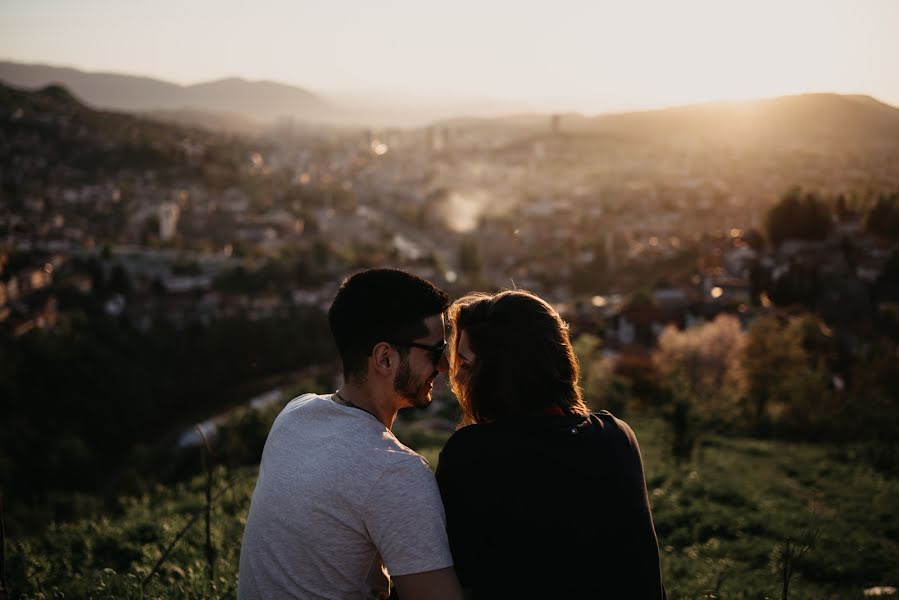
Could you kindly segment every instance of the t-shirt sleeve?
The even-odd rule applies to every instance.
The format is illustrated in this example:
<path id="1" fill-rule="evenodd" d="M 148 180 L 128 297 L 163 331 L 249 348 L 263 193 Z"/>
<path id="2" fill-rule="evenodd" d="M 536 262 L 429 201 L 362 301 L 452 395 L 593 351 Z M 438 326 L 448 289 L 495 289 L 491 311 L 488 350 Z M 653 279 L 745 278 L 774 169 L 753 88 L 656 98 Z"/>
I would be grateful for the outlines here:
<path id="1" fill-rule="evenodd" d="M 447 539 L 444 510 L 434 477 L 424 460 L 419 457 L 410 457 L 388 468 L 373 486 L 365 505 L 365 523 L 372 540 L 378 549 L 390 576 L 398 576 L 431 571 L 452 566 L 453 562 Z"/>

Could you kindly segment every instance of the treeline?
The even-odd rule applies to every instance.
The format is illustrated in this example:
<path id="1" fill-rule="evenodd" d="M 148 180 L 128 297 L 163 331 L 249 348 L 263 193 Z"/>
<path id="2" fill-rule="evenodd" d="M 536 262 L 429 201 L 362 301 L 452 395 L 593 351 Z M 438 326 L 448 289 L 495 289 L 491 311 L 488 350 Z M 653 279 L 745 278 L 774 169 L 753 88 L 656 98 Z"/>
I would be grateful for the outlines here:
<path id="1" fill-rule="evenodd" d="M 325 315 L 317 308 L 295 309 L 286 317 L 256 321 L 220 320 L 208 325 L 192 324 L 182 329 L 162 327 L 143 333 L 122 320 L 74 314 L 55 330 L 33 331 L 18 338 L 6 333 L 0 339 L 0 446 L 0 471 L 8 531 L 37 529 L 49 521 L 78 515 L 80 494 L 115 495 L 144 486 L 165 457 L 152 454 L 161 439 L 189 425 L 256 393 L 251 384 L 334 357 Z"/>
<path id="2" fill-rule="evenodd" d="M 855 196 L 849 199 L 844 195 L 825 197 L 793 187 L 768 212 L 766 223 L 767 237 L 775 264 L 758 259 L 753 261 L 749 273 L 752 303 L 760 305 L 762 292 L 778 306 L 800 305 L 824 317 L 829 322 L 870 321 L 878 303 L 899 302 L 899 192 L 863 198 Z M 793 247 L 784 252 L 788 240 L 820 243 Z M 753 248 L 759 251 L 764 244 L 760 238 Z M 884 252 L 890 252 L 884 261 Z"/>
<path id="3" fill-rule="evenodd" d="M 874 204 L 866 216 L 866 227 L 870 232 L 893 239 L 899 239 L 899 192 L 889 195 L 883 195 L 877 198 Z"/>
<path id="4" fill-rule="evenodd" d="M 822 196 L 812 191 L 804 191 L 797 186 L 788 191 L 768 212 L 765 225 L 768 239 L 775 247 L 788 239 L 805 240 L 809 241 L 826 239 L 833 231 L 836 223 L 858 220 L 862 222 L 866 231 L 890 239 L 899 240 L 899 190 L 890 194 L 883 194 L 873 197 L 847 199 L 845 195 L 841 194 L 831 197 Z"/>
<path id="5" fill-rule="evenodd" d="M 661 332 L 655 351 L 648 357 L 626 354 L 611 360 L 602 356 L 600 338 L 582 333 L 574 343 L 581 364 L 581 386 L 593 408 L 606 408 L 618 416 L 647 409 L 660 413 L 668 424 L 670 454 L 677 460 L 689 460 L 709 435 L 730 435 L 843 444 L 847 453 L 889 473 L 899 468 L 899 445 L 894 434 L 899 428 L 899 309 L 894 305 L 881 306 L 869 331 L 859 332 L 831 327 L 812 313 L 771 312 L 744 327 L 735 315 L 721 314 L 711 321 L 683 330 L 671 324 Z"/>

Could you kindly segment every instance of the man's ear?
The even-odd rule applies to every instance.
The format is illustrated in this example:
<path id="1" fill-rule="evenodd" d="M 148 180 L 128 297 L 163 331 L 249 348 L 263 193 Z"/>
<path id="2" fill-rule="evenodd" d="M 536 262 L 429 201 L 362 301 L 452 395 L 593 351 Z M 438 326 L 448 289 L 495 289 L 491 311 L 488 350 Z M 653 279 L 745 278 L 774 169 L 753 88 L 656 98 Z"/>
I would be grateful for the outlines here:
<path id="1" fill-rule="evenodd" d="M 386 342 L 380 342 L 373 347 L 372 354 L 375 370 L 380 374 L 385 375 L 389 375 L 392 371 L 396 363 L 396 359 L 392 356 L 393 350 L 392 346 Z"/>

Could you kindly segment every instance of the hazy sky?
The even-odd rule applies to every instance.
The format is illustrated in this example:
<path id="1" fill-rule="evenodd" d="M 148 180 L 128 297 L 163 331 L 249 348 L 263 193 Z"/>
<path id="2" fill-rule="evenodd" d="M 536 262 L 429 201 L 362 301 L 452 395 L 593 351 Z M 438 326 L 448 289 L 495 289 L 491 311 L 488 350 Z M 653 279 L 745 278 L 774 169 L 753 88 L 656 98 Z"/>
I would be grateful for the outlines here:
<path id="1" fill-rule="evenodd" d="M 602 1 L 391 0 L 249 1 L 213 0 L 0 0 L 0 58 L 153 76 L 186 84 L 229 76 L 282 81 L 327 94 L 348 91 L 484 98 L 558 110 L 575 109 L 588 112 L 817 91 L 869 94 L 899 106 L 899 0 L 636 0 Z"/>

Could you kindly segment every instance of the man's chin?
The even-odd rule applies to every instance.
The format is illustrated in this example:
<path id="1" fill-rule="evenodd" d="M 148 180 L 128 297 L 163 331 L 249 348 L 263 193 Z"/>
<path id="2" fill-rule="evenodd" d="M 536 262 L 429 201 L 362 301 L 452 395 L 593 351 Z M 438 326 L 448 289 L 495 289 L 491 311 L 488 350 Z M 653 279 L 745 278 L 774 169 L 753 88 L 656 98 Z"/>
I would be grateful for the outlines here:
<path id="1" fill-rule="evenodd" d="M 432 402 L 432 395 L 430 390 L 427 390 L 427 392 L 406 396 L 407 407 L 420 409 L 428 407 Z"/>
<path id="2" fill-rule="evenodd" d="M 436 374 L 425 383 L 417 396 L 414 405 L 417 408 L 427 408 L 432 403 L 433 397 L 433 392 Z"/>
<path id="3" fill-rule="evenodd" d="M 430 392 L 423 398 L 416 398 L 416 402 L 414 404 L 415 408 L 423 409 L 428 407 L 432 402 L 433 398 Z"/>
<path id="4" fill-rule="evenodd" d="M 432 402 L 432 395 L 430 391 L 425 395 L 403 395 L 404 403 L 400 408 L 416 408 L 420 409 L 427 408 Z"/>
<path id="5" fill-rule="evenodd" d="M 433 398 L 433 389 L 436 376 L 435 375 L 418 388 L 417 393 L 412 393 L 402 394 L 407 403 L 406 408 L 415 408 L 424 409 L 431 405 Z"/>

